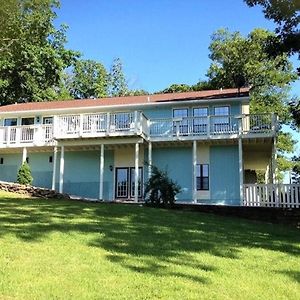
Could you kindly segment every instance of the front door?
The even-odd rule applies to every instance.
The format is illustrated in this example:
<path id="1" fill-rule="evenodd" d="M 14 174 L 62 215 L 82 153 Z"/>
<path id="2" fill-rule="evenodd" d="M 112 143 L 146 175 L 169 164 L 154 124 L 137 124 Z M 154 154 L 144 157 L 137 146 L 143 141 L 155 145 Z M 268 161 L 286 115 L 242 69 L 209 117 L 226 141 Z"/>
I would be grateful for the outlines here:
<path id="1" fill-rule="evenodd" d="M 133 198 L 135 194 L 134 192 L 135 188 L 135 168 L 133 167 L 122 167 L 120 168 L 116 168 L 116 173 L 115 194 L 116 198 L 122 198 L 124 199 Z M 143 182 L 142 177 L 142 167 L 139 167 L 139 172 L 138 193 L 138 197 L 142 197 L 142 185 L 141 183 Z"/>

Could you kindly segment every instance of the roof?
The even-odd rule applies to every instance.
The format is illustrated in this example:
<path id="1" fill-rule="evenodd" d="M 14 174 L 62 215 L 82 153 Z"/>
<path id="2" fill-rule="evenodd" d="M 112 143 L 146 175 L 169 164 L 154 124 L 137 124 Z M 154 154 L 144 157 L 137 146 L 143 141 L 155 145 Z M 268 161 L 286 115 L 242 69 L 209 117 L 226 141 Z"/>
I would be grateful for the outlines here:
<path id="1" fill-rule="evenodd" d="M 241 88 L 239 93 L 237 89 L 233 89 L 211 90 L 190 92 L 178 93 L 159 94 L 136 96 L 112 97 L 107 98 L 91 99 L 68 100 L 60 101 L 33 102 L 23 103 L 18 103 L 4 106 L 0 106 L 0 112 L 17 112 L 43 110 L 56 110 L 72 108 L 84 108 L 93 107 L 112 106 L 135 105 L 140 105 L 152 103 L 172 102 L 177 101 L 204 100 L 213 99 L 234 98 L 245 97 L 249 96 L 249 88 Z"/>

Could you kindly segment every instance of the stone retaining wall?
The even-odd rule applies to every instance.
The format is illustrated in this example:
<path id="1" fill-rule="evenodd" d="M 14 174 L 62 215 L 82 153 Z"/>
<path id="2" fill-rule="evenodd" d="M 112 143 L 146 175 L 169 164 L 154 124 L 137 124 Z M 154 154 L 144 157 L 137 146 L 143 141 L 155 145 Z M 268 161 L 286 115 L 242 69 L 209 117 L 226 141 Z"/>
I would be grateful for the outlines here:
<path id="1" fill-rule="evenodd" d="M 26 195 L 34 197 L 48 198 L 65 199 L 70 199 L 70 196 L 66 194 L 62 194 L 50 189 L 35 187 L 27 185 L 23 185 L 15 183 L 4 182 L 0 181 L 0 190 Z"/>

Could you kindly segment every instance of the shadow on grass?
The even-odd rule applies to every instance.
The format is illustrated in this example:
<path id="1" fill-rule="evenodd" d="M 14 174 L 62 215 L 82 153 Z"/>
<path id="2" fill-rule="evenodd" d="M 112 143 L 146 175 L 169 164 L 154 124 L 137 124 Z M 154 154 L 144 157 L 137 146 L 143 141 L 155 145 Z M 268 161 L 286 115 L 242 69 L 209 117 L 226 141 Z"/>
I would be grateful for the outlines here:
<path id="1" fill-rule="evenodd" d="M 100 247 L 108 252 L 106 259 L 134 272 L 153 274 L 157 276 L 174 276 L 204 284 L 210 283 L 207 273 L 217 271 L 216 267 L 204 264 L 193 257 L 193 253 L 203 252 L 213 255 L 217 258 L 240 259 L 241 248 L 247 247 L 278 251 L 289 255 L 300 256 L 299 249 L 300 238 L 299 231 L 275 225 L 245 221 L 239 219 L 220 217 L 198 213 L 163 210 L 126 205 L 119 205 L 82 203 L 67 201 L 1 198 L 0 203 L 0 238 L 8 234 L 13 234 L 18 238 L 27 242 L 38 242 L 46 238 L 50 233 L 55 232 L 67 233 L 74 232 L 86 235 L 88 246 Z M 299 271 L 294 274 L 286 274 L 299 281 Z M 174 265 L 185 270 L 179 271 L 174 269 Z"/>

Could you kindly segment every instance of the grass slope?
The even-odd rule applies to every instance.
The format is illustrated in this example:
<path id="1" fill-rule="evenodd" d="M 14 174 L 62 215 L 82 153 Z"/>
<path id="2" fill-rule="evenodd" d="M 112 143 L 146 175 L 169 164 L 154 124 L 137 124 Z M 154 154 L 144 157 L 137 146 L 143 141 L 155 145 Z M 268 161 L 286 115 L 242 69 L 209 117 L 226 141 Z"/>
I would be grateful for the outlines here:
<path id="1" fill-rule="evenodd" d="M 125 205 L 98 204 L 24 198 L 11 194 L 0 192 L 0 299 L 7 299 L 298 299 L 300 294 L 300 232 L 293 228 L 190 212 L 171 211 Z"/>

